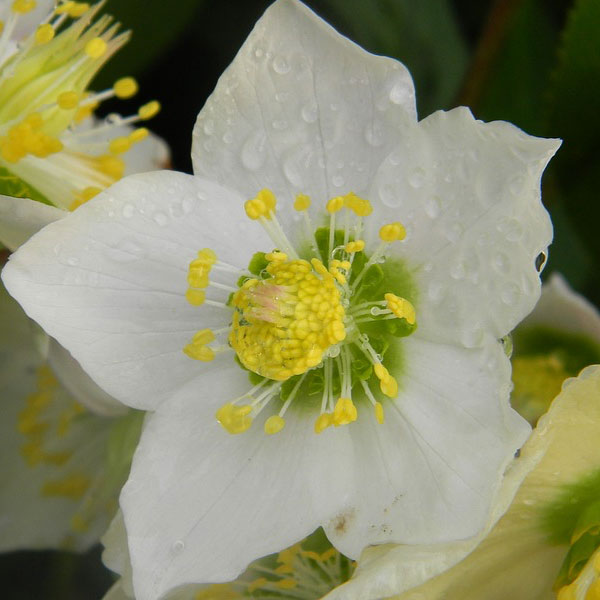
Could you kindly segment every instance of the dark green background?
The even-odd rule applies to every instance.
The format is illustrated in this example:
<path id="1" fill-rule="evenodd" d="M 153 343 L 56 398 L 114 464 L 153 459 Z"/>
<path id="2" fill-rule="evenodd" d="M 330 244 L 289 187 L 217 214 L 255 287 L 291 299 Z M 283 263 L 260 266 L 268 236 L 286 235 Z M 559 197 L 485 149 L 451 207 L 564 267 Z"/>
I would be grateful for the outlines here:
<path id="1" fill-rule="evenodd" d="M 598 187 L 600 174 L 600 0 L 534 0 L 310 0 L 306 3 L 341 31 L 372 52 L 396 57 L 409 67 L 415 80 L 420 116 L 461 104 L 469 105 L 478 119 L 508 119 L 531 134 L 563 138 L 564 144 L 544 175 L 544 200 L 553 217 L 555 236 L 545 277 L 552 270 L 560 270 L 575 288 L 600 304 L 600 287 L 596 275 L 600 251 Z M 128 74 L 137 76 L 142 90 L 135 100 L 105 103 L 101 111 L 135 112 L 139 103 L 151 98 L 160 99 L 164 110 L 149 125 L 171 145 L 173 168 L 191 173 L 190 150 L 192 129 L 196 116 L 224 68 L 229 64 L 258 17 L 271 2 L 254 0 L 108 0 L 105 8 L 135 33 L 131 42 L 107 65 L 95 85 L 96 90 L 111 85 L 116 78 Z M 0 556 L 0 575 L 3 586 L 2 598 L 89 600 L 101 599 L 112 578 L 100 565 L 98 549 L 85 556 L 46 552 L 24 552 Z"/>

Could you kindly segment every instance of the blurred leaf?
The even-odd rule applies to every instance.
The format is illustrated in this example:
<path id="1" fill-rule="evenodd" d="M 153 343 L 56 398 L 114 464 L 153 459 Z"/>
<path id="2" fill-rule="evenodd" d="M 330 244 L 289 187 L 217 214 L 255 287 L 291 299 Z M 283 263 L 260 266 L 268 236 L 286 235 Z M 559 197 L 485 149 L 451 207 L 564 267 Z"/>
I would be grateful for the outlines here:
<path id="1" fill-rule="evenodd" d="M 15 175 L 3 167 L 0 167 L 0 194 L 20 198 L 26 198 L 40 202 L 45 204 L 52 205 L 45 197 L 32 186 Z"/>
<path id="2" fill-rule="evenodd" d="M 558 65 L 553 75 L 549 91 L 547 107 L 548 121 L 547 130 L 554 136 L 562 137 L 566 142 L 559 155 L 562 172 L 580 178 L 577 167 L 582 166 L 600 165 L 597 139 L 600 128 L 600 3 L 596 0 L 577 0 L 569 16 L 560 47 Z M 575 172 L 570 171 L 575 167 Z"/>
<path id="3" fill-rule="evenodd" d="M 346 26 L 347 31 L 354 41 L 374 53 L 395 57 L 408 67 L 415 81 L 419 114 L 424 116 L 437 109 L 450 107 L 463 77 L 467 64 L 467 50 L 448 0 L 422 0 L 416 3 L 405 0 L 373 0 L 369 2 L 362 0 L 329 0 L 326 5 Z"/>
<path id="4" fill-rule="evenodd" d="M 133 35 L 129 42 L 104 68 L 95 81 L 95 88 L 110 87 L 117 78 L 127 75 L 139 76 L 164 54 L 171 45 L 180 39 L 204 3 L 204 0 L 179 0 L 175 2 L 160 0 L 107 0 L 103 12 L 110 14 L 122 25 L 122 30 L 132 30 Z M 174 68 L 184 70 L 186 65 L 175 65 Z"/>
<path id="5" fill-rule="evenodd" d="M 521 127 L 529 133 L 541 135 L 542 131 L 542 111 L 543 95 L 547 85 L 554 62 L 558 32 L 551 20 L 546 4 L 541 0 L 524 0 L 516 10 L 512 18 L 503 44 L 487 78 L 484 92 L 476 109 L 477 116 L 487 121 L 498 119 L 507 120 Z"/>

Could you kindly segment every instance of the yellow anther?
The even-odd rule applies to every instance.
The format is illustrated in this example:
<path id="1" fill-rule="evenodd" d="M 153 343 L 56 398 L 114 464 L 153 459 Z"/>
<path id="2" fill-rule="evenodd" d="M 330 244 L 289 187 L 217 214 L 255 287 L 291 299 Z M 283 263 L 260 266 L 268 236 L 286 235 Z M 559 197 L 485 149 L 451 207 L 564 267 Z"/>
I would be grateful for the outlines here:
<path id="1" fill-rule="evenodd" d="M 88 521 L 84 519 L 81 515 L 75 514 L 71 519 L 71 527 L 74 531 L 78 533 L 82 533 L 88 530 L 90 525 Z"/>
<path id="2" fill-rule="evenodd" d="M 67 110 L 73 109 L 77 107 L 79 100 L 79 96 L 76 92 L 72 91 L 65 91 L 58 95 L 57 102 L 58 106 L 62 109 Z"/>
<path id="3" fill-rule="evenodd" d="M 147 138 L 149 134 L 149 129 L 142 127 L 135 130 L 129 134 L 129 141 L 133 144 L 137 143 Z"/>
<path id="4" fill-rule="evenodd" d="M 265 433 L 270 435 L 277 433 L 283 429 L 285 425 L 285 419 L 278 415 L 273 415 L 267 419 L 264 425 L 264 429 Z"/>
<path id="5" fill-rule="evenodd" d="M 357 216 L 364 217 L 370 215 L 372 211 L 372 207 L 369 201 L 365 199 L 359 197 L 351 191 L 344 198 L 344 202 L 345 206 L 354 212 Z"/>
<path id="6" fill-rule="evenodd" d="M 36 31 L 35 35 L 35 39 L 37 44 L 44 44 L 49 42 L 53 39 L 55 35 L 55 31 L 51 24 L 46 23 L 39 26 Z"/>
<path id="7" fill-rule="evenodd" d="M 204 303 L 206 298 L 204 290 L 189 288 L 186 292 L 185 296 L 187 301 L 194 306 L 200 306 Z"/>
<path id="8" fill-rule="evenodd" d="M 340 195 L 329 200 L 326 205 L 326 210 L 331 214 L 335 213 L 342 209 L 344 205 L 344 198 Z"/>
<path id="9" fill-rule="evenodd" d="M 390 376 L 388 370 L 380 363 L 378 363 L 374 365 L 374 372 L 376 376 L 378 379 L 383 380 Z"/>
<path id="10" fill-rule="evenodd" d="M 84 49 L 85 52 L 90 58 L 95 59 L 99 58 L 104 55 L 107 49 L 107 44 L 102 38 L 96 37 L 87 42 Z"/>
<path id="11" fill-rule="evenodd" d="M 14 0 L 12 7 L 12 11 L 19 14 L 25 14 L 32 11 L 36 6 L 35 0 Z"/>
<path id="12" fill-rule="evenodd" d="M 347 253 L 354 253 L 359 252 L 363 250 L 365 246 L 365 242 L 362 240 L 355 240 L 357 241 L 352 241 L 347 243 L 344 248 Z"/>
<path id="13" fill-rule="evenodd" d="M 380 402 L 376 402 L 374 406 L 375 415 L 377 420 L 379 424 L 383 424 L 384 422 L 384 412 L 382 404 Z"/>
<path id="14" fill-rule="evenodd" d="M 357 419 L 357 410 L 351 399 L 347 397 L 340 397 L 336 403 L 332 419 L 334 425 L 337 426 L 349 424 Z"/>
<path id="15" fill-rule="evenodd" d="M 276 205 L 276 198 L 274 194 L 270 189 L 264 188 L 257 194 L 257 198 L 263 202 L 267 208 L 268 212 L 274 212 Z"/>
<path id="16" fill-rule="evenodd" d="M 329 276 L 330 274 L 328 270 L 324 265 L 321 260 L 320 260 L 316 258 L 312 258 L 311 263 L 315 271 L 321 275 Z"/>
<path id="17" fill-rule="evenodd" d="M 298 584 L 297 580 L 293 578 L 287 578 L 279 581 L 275 584 L 278 588 L 283 589 L 290 589 L 295 588 Z"/>
<path id="18" fill-rule="evenodd" d="M 87 3 L 73 2 L 69 2 L 70 6 L 69 10 L 67 11 L 69 16 L 73 18 L 77 18 L 81 16 L 90 9 L 90 5 Z"/>
<path id="19" fill-rule="evenodd" d="M 320 559 L 322 562 L 326 562 L 330 560 L 332 558 L 336 557 L 337 553 L 336 549 L 332 547 L 327 550 L 320 555 Z"/>
<path id="20" fill-rule="evenodd" d="M 381 227 L 379 231 L 379 235 L 382 241 L 390 243 L 396 241 L 403 240 L 406 236 L 406 232 L 404 226 L 399 222 L 394 222 L 396 223 L 387 224 Z"/>
<path id="21" fill-rule="evenodd" d="M 380 388 L 382 393 L 391 398 L 395 398 L 398 393 L 398 385 L 396 379 L 392 376 L 388 376 L 387 378 L 380 381 Z"/>
<path id="22" fill-rule="evenodd" d="M 131 147 L 131 142 L 128 136 L 124 136 L 115 138 L 110 142 L 109 147 L 110 152 L 114 154 L 121 154 L 127 152 Z"/>
<path id="23" fill-rule="evenodd" d="M 125 165 L 122 159 L 112 155 L 104 155 L 97 158 L 98 169 L 102 172 L 117 180 L 123 176 Z"/>
<path id="24" fill-rule="evenodd" d="M 330 426 L 333 425 L 333 421 L 331 413 L 322 413 L 316 420 L 314 426 L 314 431 L 318 434 Z"/>
<path id="25" fill-rule="evenodd" d="M 136 81 L 133 77 L 125 77 L 116 81 L 113 86 L 113 90 L 115 94 L 118 98 L 125 99 L 129 98 L 133 96 L 137 93 L 138 89 L 138 85 Z"/>
<path id="26" fill-rule="evenodd" d="M 310 197 L 304 194 L 297 194 L 296 198 L 293 206 L 296 211 L 305 211 L 310 207 L 311 203 Z"/>
<path id="27" fill-rule="evenodd" d="M 90 482 L 88 478 L 82 475 L 71 475 L 61 480 L 51 481 L 46 482 L 42 488 L 42 496 L 59 497 L 64 497 L 76 500 L 80 499 L 88 489 Z"/>
<path id="28" fill-rule="evenodd" d="M 351 267 L 351 262 L 346 260 L 342 260 L 344 261 L 340 261 L 339 266 L 340 268 L 345 270 L 348 271 Z"/>
<path id="29" fill-rule="evenodd" d="M 416 321 L 416 313 L 413 305 L 407 300 L 390 293 L 386 293 L 384 297 L 386 301 L 387 307 L 396 317 L 405 319 L 410 325 L 414 325 Z"/>
<path id="30" fill-rule="evenodd" d="M 143 120 L 147 120 L 153 118 L 160 110 L 161 106 L 158 101 L 154 100 L 149 102 L 142 106 L 138 110 L 138 116 Z"/>
<path id="31" fill-rule="evenodd" d="M 202 345 L 210 343 L 215 340 L 215 336 L 212 330 L 208 329 L 199 330 L 193 337 L 192 340 L 193 343 Z"/>
<path id="32" fill-rule="evenodd" d="M 252 424 L 252 418 L 250 414 L 252 410 L 251 406 L 247 405 L 240 406 L 236 406 L 231 403 L 226 403 L 217 411 L 216 416 L 217 420 L 229 433 L 234 434 L 244 433 Z"/>
<path id="33" fill-rule="evenodd" d="M 247 585 L 247 589 L 248 593 L 251 593 L 255 591 L 260 589 L 264 585 L 269 583 L 268 579 L 264 577 L 259 577 L 251 582 Z"/>
<path id="34" fill-rule="evenodd" d="M 287 254 L 284 253 L 279 251 L 273 251 L 273 252 L 265 254 L 265 259 L 269 262 L 285 262 L 288 258 Z"/>
<path id="35" fill-rule="evenodd" d="M 75 194 L 75 199 L 69 207 L 69 210 L 72 211 L 84 204 L 97 195 L 102 191 L 100 188 L 93 186 L 89 186 L 80 191 Z"/>
<path id="36" fill-rule="evenodd" d="M 575 585 L 571 584 L 572 585 L 564 586 L 558 590 L 557 596 L 557 600 L 577 600 L 577 591 Z"/>
<path id="37" fill-rule="evenodd" d="M 204 362 L 209 362 L 213 360 L 215 356 L 214 351 L 206 345 L 191 342 L 185 346 L 183 350 L 186 355 L 195 360 L 198 360 Z"/>

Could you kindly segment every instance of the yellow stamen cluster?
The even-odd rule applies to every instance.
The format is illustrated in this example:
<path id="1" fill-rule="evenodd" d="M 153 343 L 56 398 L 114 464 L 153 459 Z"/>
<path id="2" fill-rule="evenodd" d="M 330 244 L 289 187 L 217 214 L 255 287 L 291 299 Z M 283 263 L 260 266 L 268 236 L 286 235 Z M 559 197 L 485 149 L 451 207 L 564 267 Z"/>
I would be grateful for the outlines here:
<path id="1" fill-rule="evenodd" d="M 416 321 L 416 314 L 414 306 L 407 300 L 390 293 L 386 293 L 384 297 L 386 301 L 387 308 L 398 318 L 404 318 L 410 325 L 414 325 Z"/>
<path id="2" fill-rule="evenodd" d="M 55 137 L 47 134 L 41 129 L 44 123 L 42 117 L 37 113 L 32 113 L 19 123 L 11 127 L 6 136 L 0 138 L 0 153 L 3 159 L 11 163 L 15 163 L 30 154 L 40 158 L 44 158 L 63 149 L 63 144 Z"/>
<path id="3" fill-rule="evenodd" d="M 340 397 L 336 403 L 332 413 L 325 412 L 320 414 L 315 422 L 314 429 L 316 433 L 320 433 L 329 426 L 333 426 L 337 427 L 342 425 L 346 425 L 352 422 L 356 421 L 358 415 L 356 407 L 350 397 Z"/>
<path id="4" fill-rule="evenodd" d="M 37 391 L 26 399 L 26 406 L 19 416 L 17 424 L 17 429 L 27 440 L 21 449 L 24 458 L 29 466 L 35 466 L 39 464 L 46 464 L 60 466 L 66 463 L 71 457 L 71 452 L 65 451 L 47 451 L 44 447 L 46 438 L 55 434 L 59 437 L 66 435 L 74 418 L 83 411 L 82 407 L 75 403 L 69 408 L 63 411 L 55 418 L 48 413 L 54 401 L 55 395 L 58 388 L 58 383 L 51 370 L 44 365 L 37 372 Z"/>
<path id="5" fill-rule="evenodd" d="M 226 403 L 217 411 L 216 416 L 217 420 L 229 433 L 234 434 L 244 433 L 252 424 L 252 418 L 250 414 L 252 411 L 252 407 L 248 405 L 237 406 L 231 403 Z"/>
<path id="6" fill-rule="evenodd" d="M 269 262 L 266 270 L 271 276 L 266 280 L 248 279 L 232 299 L 235 310 L 229 341 L 244 366 L 250 370 L 270 379 L 281 381 L 302 373 L 319 364 L 329 347 L 345 339 L 344 312 L 339 291 L 336 286 L 333 277 L 317 258 L 313 260 L 314 271 L 309 262 L 302 260 L 285 261 L 277 260 Z"/>
<path id="7" fill-rule="evenodd" d="M 187 280 L 189 285 L 188 291 L 186 293 L 186 298 L 189 303 L 195 306 L 201 306 L 205 301 L 205 290 L 209 284 L 209 274 L 213 265 L 217 260 L 216 254 L 208 248 L 204 248 L 198 252 L 197 258 L 190 263 L 188 276 Z"/>
<path id="8" fill-rule="evenodd" d="M 395 222 L 393 223 L 385 225 L 380 228 L 379 232 L 379 236 L 382 241 L 389 243 L 402 240 L 406 238 L 406 232 L 404 226 L 399 222 Z"/>
<path id="9" fill-rule="evenodd" d="M 344 207 L 354 212 L 358 217 L 368 216 L 372 211 L 372 207 L 369 201 L 361 198 L 352 192 L 351 192 L 343 196 L 339 196 L 332 198 L 327 202 L 326 207 L 327 212 L 331 214 L 338 212 Z"/>
<path id="10" fill-rule="evenodd" d="M 351 254 L 355 253 L 360 252 L 365 249 L 365 242 L 362 240 L 354 240 L 356 241 L 351 241 L 347 243 L 344 247 L 344 249 L 347 253 Z"/>
<path id="11" fill-rule="evenodd" d="M 268 189 L 264 189 L 259 192 L 255 198 L 248 200 L 245 204 L 245 210 L 248 217 L 253 220 L 256 220 L 261 218 L 270 219 L 275 210 L 276 204 L 276 199 L 272 191 Z"/>
<path id="12" fill-rule="evenodd" d="M 215 337 L 214 333 L 209 329 L 202 329 L 194 335 L 191 342 L 184 347 L 185 354 L 194 359 L 206 362 L 213 360 L 215 355 L 214 351 L 206 345 L 214 341 Z"/>
<path id="13" fill-rule="evenodd" d="M 390 375 L 388 370 L 380 363 L 374 364 L 374 372 L 376 376 L 380 381 L 380 388 L 383 394 L 391 398 L 395 398 L 398 393 L 398 385 L 396 379 Z"/>
<path id="14" fill-rule="evenodd" d="M 600 549 L 596 549 L 585 565 L 580 573 L 575 580 L 559 589 L 557 595 L 557 600 L 600 600 Z"/>

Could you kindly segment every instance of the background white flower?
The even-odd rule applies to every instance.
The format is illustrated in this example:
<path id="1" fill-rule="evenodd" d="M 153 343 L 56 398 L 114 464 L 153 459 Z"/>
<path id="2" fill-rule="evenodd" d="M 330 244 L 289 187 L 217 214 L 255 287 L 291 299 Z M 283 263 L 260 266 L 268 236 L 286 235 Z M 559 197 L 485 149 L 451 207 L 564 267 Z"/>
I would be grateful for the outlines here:
<path id="1" fill-rule="evenodd" d="M 184 582 L 232 580 L 252 560 L 290 545 L 323 524 L 330 540 L 345 554 L 355 558 L 366 544 L 437 542 L 469 537 L 484 526 L 505 467 L 528 434 L 528 425 L 509 408 L 510 366 L 499 341 L 533 308 L 541 289 L 534 260 L 551 242 L 551 225 L 540 201 L 540 176 L 559 142 L 530 137 L 508 123 L 479 123 L 464 107 L 416 122 L 412 79 L 404 67 L 391 59 L 370 55 L 336 33 L 297 1 L 279 0 L 258 23 L 199 116 L 194 133 L 194 177 L 169 172 L 128 177 L 63 221 L 50 225 L 17 253 L 4 272 L 5 283 L 33 317 L 66 346 L 104 389 L 130 406 L 156 411 L 148 419 L 122 499 L 137 598 L 157 598 Z M 228 331 L 232 310 L 223 306 L 239 275 L 226 264 L 244 269 L 255 251 L 271 251 L 275 245 L 261 229 L 248 221 L 242 203 L 267 187 L 279 198 L 276 216 L 295 247 L 311 247 L 298 212 L 291 209 L 297 193 L 308 193 L 314 201 L 305 213 L 317 227 L 333 220 L 320 206 L 351 191 L 370 200 L 373 213 L 364 220 L 363 236 L 372 258 L 380 226 L 400 221 L 406 226 L 406 239 L 385 250 L 384 269 L 402 259 L 410 272 L 418 329 L 408 338 L 385 339 L 407 362 L 391 366 L 399 385 L 398 399 L 386 399 L 384 424 L 378 423 L 368 400 L 356 392 L 358 420 L 316 435 L 312 429 L 319 410 L 301 410 L 308 397 L 299 394 L 288 411 L 284 431 L 268 437 L 261 430 L 278 399 L 266 408 L 244 434 L 231 436 L 214 419 L 215 410 L 250 390 L 246 374 L 222 347 L 207 366 L 191 360 L 181 351 L 201 327 Z M 211 274 L 203 307 L 186 302 L 188 266 L 203 246 L 214 249 L 223 270 Z"/>

